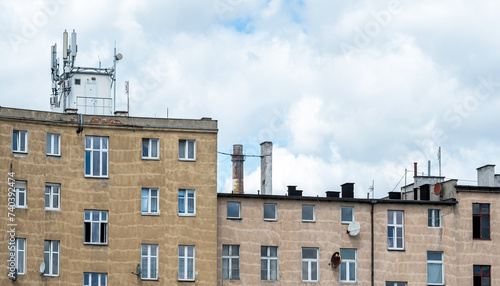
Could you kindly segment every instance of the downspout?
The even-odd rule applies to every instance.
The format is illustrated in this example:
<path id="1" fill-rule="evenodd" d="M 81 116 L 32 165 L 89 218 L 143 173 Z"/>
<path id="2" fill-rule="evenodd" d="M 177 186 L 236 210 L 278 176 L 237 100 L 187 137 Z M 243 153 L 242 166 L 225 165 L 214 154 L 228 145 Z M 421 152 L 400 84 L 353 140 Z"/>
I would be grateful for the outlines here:
<path id="1" fill-rule="evenodd" d="M 371 203 L 371 285 L 374 286 L 374 206 L 377 201 L 376 200 L 372 200 Z"/>

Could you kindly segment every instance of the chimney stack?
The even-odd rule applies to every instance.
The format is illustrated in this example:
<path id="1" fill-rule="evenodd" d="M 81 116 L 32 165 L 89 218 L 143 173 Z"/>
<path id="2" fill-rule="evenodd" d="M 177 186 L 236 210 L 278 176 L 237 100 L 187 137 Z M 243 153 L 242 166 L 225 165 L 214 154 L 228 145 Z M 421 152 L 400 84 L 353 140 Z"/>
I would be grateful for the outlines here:
<path id="1" fill-rule="evenodd" d="M 414 162 L 414 177 L 418 176 L 417 175 L 417 162 Z"/>
<path id="2" fill-rule="evenodd" d="M 233 153 L 232 157 L 233 167 L 233 187 L 232 189 L 233 193 L 239 194 L 243 194 L 244 192 L 243 179 L 243 163 L 245 159 L 244 155 L 243 154 L 243 145 L 239 144 L 235 144 L 234 146 L 233 144 Z"/>
<path id="3" fill-rule="evenodd" d="M 477 168 L 477 180 L 478 186 L 494 187 L 495 185 L 495 170 L 494 172 L 495 165 L 486 165 L 481 167 Z"/>
<path id="4" fill-rule="evenodd" d="M 261 193 L 264 195 L 272 195 L 272 152 L 273 144 L 269 140 L 265 142 L 261 143 Z"/>

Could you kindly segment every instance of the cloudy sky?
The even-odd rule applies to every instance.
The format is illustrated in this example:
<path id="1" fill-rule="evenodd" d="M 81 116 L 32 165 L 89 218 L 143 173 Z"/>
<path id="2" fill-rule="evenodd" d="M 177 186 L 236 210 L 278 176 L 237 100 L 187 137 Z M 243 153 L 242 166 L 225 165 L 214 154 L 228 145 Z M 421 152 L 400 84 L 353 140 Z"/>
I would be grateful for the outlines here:
<path id="1" fill-rule="evenodd" d="M 118 64 L 118 109 L 126 109 L 123 81 L 130 80 L 131 116 L 166 117 L 179 118 L 211 117 L 219 122 L 218 151 L 230 153 L 234 144 L 243 144 L 245 154 L 256 155 L 260 153 L 260 141 L 274 142 L 273 192 L 284 195 L 287 185 L 296 185 L 307 195 L 324 195 L 325 190 L 339 190 L 342 183 L 354 181 L 356 196 L 364 198 L 374 180 L 376 198 L 384 196 L 398 185 L 406 170 L 413 170 L 413 162 L 419 162 L 419 172 L 427 172 L 427 161 L 432 160 L 431 175 L 438 175 L 437 149 L 442 146 L 442 174 L 448 178 L 462 179 L 462 183 L 475 184 L 476 168 L 484 164 L 500 164 L 500 36 L 500 1 L 408 1 L 404 0 L 376 1 L 286 0 L 120 1 L 69 1 L 65 0 L 15 1 L 0 0 L 0 106 L 50 110 L 50 46 L 57 42 L 60 51 L 63 30 L 78 32 L 77 66 L 97 66 L 100 58 L 103 66 L 112 66 L 114 42 L 124 57 Z M 260 188 L 260 159 L 249 156 L 245 162 L 245 187 L 248 194 Z M 231 191 L 231 161 L 228 156 L 218 155 L 218 191 Z"/>

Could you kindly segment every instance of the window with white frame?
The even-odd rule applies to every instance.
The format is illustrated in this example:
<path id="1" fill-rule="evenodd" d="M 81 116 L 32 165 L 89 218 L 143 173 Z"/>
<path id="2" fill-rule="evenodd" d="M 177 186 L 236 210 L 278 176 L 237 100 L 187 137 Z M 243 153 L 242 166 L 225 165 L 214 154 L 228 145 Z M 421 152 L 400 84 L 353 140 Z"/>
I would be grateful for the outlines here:
<path id="1" fill-rule="evenodd" d="M 141 244 L 141 279 L 146 280 L 154 280 L 158 279 L 158 245 L 154 244 Z"/>
<path id="2" fill-rule="evenodd" d="M 85 139 L 85 176 L 90 177 L 108 177 L 108 137 L 86 136 Z"/>
<path id="3" fill-rule="evenodd" d="M 47 155 L 56 156 L 60 156 L 60 134 L 57 134 L 47 133 L 46 140 L 46 153 Z"/>
<path id="4" fill-rule="evenodd" d="M 429 251 L 427 253 L 427 285 L 444 285 L 444 261 L 443 252 Z"/>
<path id="5" fill-rule="evenodd" d="M 277 204 L 274 204 L 264 203 L 263 207 L 264 211 L 264 220 L 271 221 L 276 221 L 277 219 Z"/>
<path id="6" fill-rule="evenodd" d="M 27 191 L 26 193 L 27 186 L 27 182 L 25 181 L 20 181 L 16 180 L 14 185 L 15 195 L 15 204 L 16 208 L 27 208 Z"/>
<path id="7" fill-rule="evenodd" d="M 319 281 L 319 248 L 302 248 L 302 281 L 307 282 L 315 282 Z"/>
<path id="8" fill-rule="evenodd" d="M 404 215 L 403 211 L 397 211 L 389 210 L 388 213 L 388 249 L 393 250 L 404 250 Z"/>
<path id="9" fill-rule="evenodd" d="M 441 210 L 439 209 L 428 209 L 428 227 L 435 228 L 440 228 L 441 226 Z"/>
<path id="10" fill-rule="evenodd" d="M 355 249 L 340 249 L 340 253 L 342 260 L 341 259 L 340 272 L 340 282 L 356 282 L 357 278 L 357 250 Z"/>
<path id="11" fill-rule="evenodd" d="M 108 220 L 108 211 L 92 210 L 84 210 L 84 244 L 107 244 Z"/>
<path id="12" fill-rule="evenodd" d="M 240 219 L 241 217 L 240 202 L 227 202 L 227 218 L 232 219 Z"/>
<path id="13" fill-rule="evenodd" d="M 222 272 L 223 280 L 240 280 L 240 245 L 222 245 Z"/>
<path id="14" fill-rule="evenodd" d="M 58 276 L 59 274 L 59 241 L 48 240 L 44 240 L 44 262 L 45 266 L 44 275 L 47 276 Z"/>
<path id="15" fill-rule="evenodd" d="M 103 273 L 84 273 L 84 281 L 83 285 L 86 286 L 107 286 L 107 274 Z"/>
<path id="16" fill-rule="evenodd" d="M 145 159 L 159 159 L 159 139 L 143 138 L 142 141 L 142 158 Z"/>
<path id="17" fill-rule="evenodd" d="M 302 221 L 308 221 L 312 222 L 315 221 L 315 206 L 313 205 L 302 205 Z"/>
<path id="18" fill-rule="evenodd" d="M 278 246 L 261 246 L 261 280 L 278 280 Z"/>
<path id="19" fill-rule="evenodd" d="M 196 158 L 196 141 L 194 140 L 179 140 L 179 159 L 182 160 L 195 160 Z"/>
<path id="20" fill-rule="evenodd" d="M 48 210 L 60 210 L 60 184 L 46 184 L 45 189 L 45 209 Z"/>
<path id="21" fill-rule="evenodd" d="M 159 193 L 158 189 L 154 188 L 143 188 L 141 191 L 141 210 L 142 214 L 158 214 L 159 212 L 159 206 L 158 208 L 159 200 Z"/>
<path id="22" fill-rule="evenodd" d="M 386 286 L 407 286 L 407 283 L 405 282 L 386 282 Z"/>
<path id="23" fill-rule="evenodd" d="M 28 149 L 28 131 L 14 130 L 13 129 L 12 146 L 12 151 L 14 152 L 27 153 Z"/>
<path id="24" fill-rule="evenodd" d="M 26 274 L 26 239 L 24 238 L 16 238 L 15 242 L 15 246 L 16 264 L 17 273 L 22 275 Z"/>
<path id="25" fill-rule="evenodd" d="M 195 259 L 195 246 L 191 246 L 179 245 L 178 250 L 178 280 L 194 281 Z"/>
<path id="26" fill-rule="evenodd" d="M 194 216 L 196 213 L 195 209 L 196 207 L 195 190 L 191 189 L 180 189 L 178 192 L 178 214 L 181 216 Z"/>
<path id="27" fill-rule="evenodd" d="M 350 223 L 350 222 L 354 221 L 354 207 L 341 207 L 341 223 Z"/>

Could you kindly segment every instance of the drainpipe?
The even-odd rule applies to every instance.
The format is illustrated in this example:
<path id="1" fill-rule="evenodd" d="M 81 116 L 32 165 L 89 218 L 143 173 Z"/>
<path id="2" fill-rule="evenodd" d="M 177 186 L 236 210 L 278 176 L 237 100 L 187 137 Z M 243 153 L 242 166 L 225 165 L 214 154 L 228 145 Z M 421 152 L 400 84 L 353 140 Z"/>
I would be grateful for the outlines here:
<path id="1" fill-rule="evenodd" d="M 374 286 L 374 206 L 377 202 L 376 200 L 372 200 L 371 203 L 371 285 Z"/>

